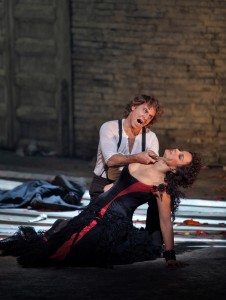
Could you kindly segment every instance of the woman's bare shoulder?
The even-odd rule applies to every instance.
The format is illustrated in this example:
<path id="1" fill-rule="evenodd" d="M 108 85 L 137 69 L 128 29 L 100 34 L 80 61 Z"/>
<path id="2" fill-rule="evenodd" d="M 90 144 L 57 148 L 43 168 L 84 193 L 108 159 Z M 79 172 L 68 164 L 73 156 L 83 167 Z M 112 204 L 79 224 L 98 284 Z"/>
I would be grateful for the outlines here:
<path id="1" fill-rule="evenodd" d="M 134 172 L 135 171 L 139 169 L 137 168 L 141 167 L 141 164 L 140 163 L 131 163 L 131 165 L 130 163 L 128 167 L 130 172 Z"/>

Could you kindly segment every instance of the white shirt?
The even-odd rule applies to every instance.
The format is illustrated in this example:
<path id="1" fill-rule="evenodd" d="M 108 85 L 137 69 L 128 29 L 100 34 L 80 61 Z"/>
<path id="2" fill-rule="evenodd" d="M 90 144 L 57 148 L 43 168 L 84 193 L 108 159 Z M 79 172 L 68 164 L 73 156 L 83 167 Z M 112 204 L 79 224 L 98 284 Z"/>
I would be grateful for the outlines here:
<path id="1" fill-rule="evenodd" d="M 126 134 L 123 128 L 123 124 L 125 119 L 122 119 L 122 138 L 121 143 L 117 151 L 117 144 L 119 140 L 119 135 L 118 120 L 115 120 L 106 122 L 100 127 L 99 136 L 100 137 L 99 142 L 97 154 L 97 159 L 95 167 L 94 172 L 97 176 L 101 176 L 106 178 L 105 166 L 110 157 L 116 154 L 129 155 L 136 154 L 142 152 L 142 130 L 135 138 L 134 144 L 131 152 L 129 152 L 128 136 Z M 156 134 L 146 127 L 146 144 L 145 151 L 150 150 L 154 151 L 159 156 L 159 143 Z"/>

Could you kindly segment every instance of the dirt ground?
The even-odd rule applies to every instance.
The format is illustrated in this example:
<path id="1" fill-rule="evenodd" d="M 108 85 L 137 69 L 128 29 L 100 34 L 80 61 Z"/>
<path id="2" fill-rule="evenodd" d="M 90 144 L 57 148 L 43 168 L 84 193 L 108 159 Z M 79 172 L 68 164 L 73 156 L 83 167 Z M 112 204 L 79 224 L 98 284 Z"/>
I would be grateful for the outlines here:
<path id="1" fill-rule="evenodd" d="M 225 267 L 226 261 L 225 249 L 208 248 L 204 249 L 196 250 L 178 255 L 178 258 L 188 263 L 188 266 L 180 269 L 170 269 L 166 267 L 165 263 L 162 259 L 128 265 L 117 266 L 112 269 L 88 268 L 66 268 L 58 269 L 54 268 L 36 269 L 32 268 L 26 269 L 22 268 L 16 264 L 15 258 L 9 257 L 0 258 L 0 297 L 2 300 L 48 299 L 60 300 L 64 299 L 89 300 L 113 300 L 117 299 L 122 300 L 169 300 L 173 299 L 194 300 L 225 300 L 226 296 L 226 288 L 225 281 L 226 271 Z"/>

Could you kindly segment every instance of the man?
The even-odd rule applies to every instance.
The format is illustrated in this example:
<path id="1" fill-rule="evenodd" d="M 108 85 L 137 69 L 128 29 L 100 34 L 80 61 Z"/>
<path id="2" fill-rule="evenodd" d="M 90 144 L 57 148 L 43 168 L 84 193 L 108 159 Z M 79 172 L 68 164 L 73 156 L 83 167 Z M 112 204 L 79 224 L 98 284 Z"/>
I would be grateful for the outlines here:
<path id="1" fill-rule="evenodd" d="M 91 201 L 104 192 L 104 187 L 109 184 L 114 182 L 119 176 L 120 172 L 125 165 L 136 162 L 146 164 L 155 163 L 159 154 L 159 143 L 155 133 L 151 131 L 148 127 L 158 121 L 158 119 L 163 115 L 163 110 L 160 105 L 158 99 L 153 96 L 142 95 L 136 97 L 126 105 L 123 120 L 115 120 L 106 122 L 101 126 L 96 165 L 95 164 L 93 179 L 89 190 Z M 159 229 L 158 211 L 155 199 L 150 199 L 147 215 L 146 227 L 151 233 Z"/>

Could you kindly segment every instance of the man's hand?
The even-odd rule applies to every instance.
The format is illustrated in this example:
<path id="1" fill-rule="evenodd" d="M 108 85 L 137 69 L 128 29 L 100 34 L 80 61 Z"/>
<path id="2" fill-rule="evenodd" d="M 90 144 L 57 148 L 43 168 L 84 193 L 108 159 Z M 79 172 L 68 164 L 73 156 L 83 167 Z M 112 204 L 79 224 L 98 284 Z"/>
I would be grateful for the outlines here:
<path id="1" fill-rule="evenodd" d="M 139 163 L 148 165 L 149 164 L 153 164 L 157 162 L 158 161 L 158 157 L 155 152 L 151 151 L 146 151 L 135 154 L 129 155 L 115 154 L 110 157 L 107 163 L 108 167 L 112 167 L 129 165 L 131 163 Z"/>
<path id="2" fill-rule="evenodd" d="M 152 151 L 144 151 L 146 152 L 141 152 L 133 155 L 136 156 L 136 162 L 143 164 L 153 164 L 157 162 L 158 158 L 158 156 Z"/>

